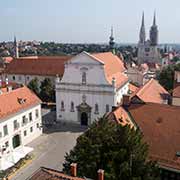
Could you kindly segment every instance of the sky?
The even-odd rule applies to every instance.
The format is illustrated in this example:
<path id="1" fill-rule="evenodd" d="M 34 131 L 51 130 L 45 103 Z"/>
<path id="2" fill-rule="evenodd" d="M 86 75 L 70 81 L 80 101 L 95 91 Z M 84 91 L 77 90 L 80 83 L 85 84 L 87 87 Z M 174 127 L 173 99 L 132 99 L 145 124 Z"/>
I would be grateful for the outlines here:
<path id="1" fill-rule="evenodd" d="M 159 32 L 159 39 L 160 43 L 180 43 L 180 0 L 105 0 L 0 0 L 0 41 L 12 41 L 15 34 L 18 40 L 29 40 L 52 41 L 67 43 L 105 43 L 109 41 L 110 31 L 112 25 L 114 29 L 114 35 L 116 43 L 137 43 L 138 41 L 142 13 L 144 10 L 145 16 L 146 35 L 149 35 L 149 29 L 152 24 L 153 14 L 156 9 L 157 21 Z"/>

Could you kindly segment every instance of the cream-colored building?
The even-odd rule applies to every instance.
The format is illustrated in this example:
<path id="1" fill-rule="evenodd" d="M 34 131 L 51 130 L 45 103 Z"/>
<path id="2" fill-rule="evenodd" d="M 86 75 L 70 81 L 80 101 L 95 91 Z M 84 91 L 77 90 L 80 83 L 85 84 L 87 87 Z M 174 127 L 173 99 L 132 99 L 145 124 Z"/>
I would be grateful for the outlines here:
<path id="1" fill-rule="evenodd" d="M 120 102 L 123 95 L 128 93 L 128 85 L 129 83 L 127 75 L 124 73 L 125 69 L 122 60 L 115 55 L 110 52 L 93 54 L 90 54 L 86 52 L 82 52 L 65 63 L 65 69 L 64 74 L 61 81 L 57 78 L 56 87 L 56 102 L 57 120 L 67 122 L 74 122 L 83 125 L 88 125 L 92 123 L 95 119 L 102 116 L 106 113 L 111 111 L 112 106 L 116 106 Z"/>
<path id="2" fill-rule="evenodd" d="M 42 134 L 42 129 L 41 106 L 41 102 L 39 98 L 31 91 L 25 86 L 12 90 L 11 88 L 7 88 L 7 91 L 1 91 L 0 98 L 0 170 L 5 170 L 11 167 L 33 150 L 31 147 L 27 147 L 26 145 L 36 138 Z"/>
<path id="3" fill-rule="evenodd" d="M 7 78 L 10 82 L 15 82 L 19 84 L 21 84 L 28 85 L 31 80 L 37 78 L 40 86 L 42 81 L 46 78 L 48 78 L 51 80 L 54 85 L 57 74 L 58 74 L 61 78 L 64 72 L 64 62 L 66 62 L 71 57 L 67 56 L 40 56 L 33 56 L 31 57 L 22 57 L 14 59 L 13 59 L 5 69 L 1 76 L 3 76 L 1 78 L 4 82 Z"/>

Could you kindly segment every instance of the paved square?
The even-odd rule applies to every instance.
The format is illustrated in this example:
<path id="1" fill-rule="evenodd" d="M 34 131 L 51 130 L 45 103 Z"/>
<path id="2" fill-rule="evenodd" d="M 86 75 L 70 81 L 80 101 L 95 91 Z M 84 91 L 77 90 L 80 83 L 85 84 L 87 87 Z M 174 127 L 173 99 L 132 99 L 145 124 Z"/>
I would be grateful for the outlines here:
<path id="1" fill-rule="evenodd" d="M 34 141 L 29 144 L 29 146 L 34 148 L 33 155 L 34 153 L 35 157 L 31 164 L 30 164 L 24 168 L 23 168 L 19 171 L 17 173 L 12 179 L 13 180 L 24 180 L 28 177 L 39 168 L 43 166 L 56 169 L 58 170 L 62 170 L 62 166 L 64 159 L 64 155 L 71 150 L 76 143 L 77 138 L 85 129 L 77 125 L 64 125 L 60 124 L 58 125 L 54 125 L 49 128 L 46 129 L 46 133 L 45 133 Z"/>

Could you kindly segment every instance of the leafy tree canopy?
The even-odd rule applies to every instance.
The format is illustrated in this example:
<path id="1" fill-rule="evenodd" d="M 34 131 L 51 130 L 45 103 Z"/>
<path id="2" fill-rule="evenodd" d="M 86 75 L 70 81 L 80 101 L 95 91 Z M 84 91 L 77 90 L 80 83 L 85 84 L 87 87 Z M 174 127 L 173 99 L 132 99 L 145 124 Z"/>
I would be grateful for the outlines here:
<path id="1" fill-rule="evenodd" d="M 33 79 L 29 82 L 28 87 L 29 88 L 37 95 L 39 95 L 39 89 L 38 84 L 38 80 L 39 79 L 35 78 Z"/>
<path id="2" fill-rule="evenodd" d="M 45 78 L 44 81 L 41 82 L 40 89 L 40 95 L 41 99 L 45 102 L 48 102 L 55 101 L 55 92 L 54 87 L 51 80 L 49 78 Z"/>
<path id="3" fill-rule="evenodd" d="M 103 117 L 96 121 L 92 124 L 88 130 L 77 139 L 77 143 L 73 150 L 71 150 L 69 154 L 66 154 L 65 158 L 64 169 L 63 169 L 65 173 L 69 173 L 71 163 L 75 161 L 78 165 L 78 176 L 84 176 L 89 178 L 96 179 L 98 169 L 105 169 L 105 179 L 108 180 L 142 180 L 140 179 L 152 180 L 159 179 L 159 171 L 155 163 L 155 162 L 146 161 L 148 153 L 148 148 L 147 144 L 143 142 L 141 133 L 138 130 L 136 131 L 128 126 L 122 126 L 110 121 L 105 117 Z"/>
<path id="4" fill-rule="evenodd" d="M 180 71 L 180 64 L 175 64 L 177 65 L 170 65 L 164 68 L 163 69 L 158 76 L 158 79 L 161 85 L 166 89 L 170 91 L 172 91 L 173 87 L 174 79 L 174 72 L 176 71 Z"/>

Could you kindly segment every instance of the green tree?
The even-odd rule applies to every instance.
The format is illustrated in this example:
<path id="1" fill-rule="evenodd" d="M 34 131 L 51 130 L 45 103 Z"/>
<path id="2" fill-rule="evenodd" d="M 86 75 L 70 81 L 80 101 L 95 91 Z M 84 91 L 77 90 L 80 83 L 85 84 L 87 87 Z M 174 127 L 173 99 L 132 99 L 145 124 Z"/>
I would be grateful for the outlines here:
<path id="1" fill-rule="evenodd" d="M 39 89 L 38 80 L 39 79 L 35 78 L 33 79 L 29 82 L 28 87 L 29 88 L 37 95 L 39 95 Z"/>
<path id="2" fill-rule="evenodd" d="M 78 165 L 78 176 L 84 176 L 89 178 L 96 179 L 98 169 L 105 169 L 105 180 L 141 180 L 145 179 L 148 180 L 152 180 L 159 179 L 159 170 L 157 167 L 155 162 L 147 161 L 148 149 L 147 144 L 143 142 L 141 133 L 138 130 L 136 131 L 128 126 L 122 126 L 110 121 L 105 117 L 103 117 L 96 121 L 92 124 L 88 130 L 77 139 L 77 143 L 73 150 L 72 149 L 68 155 L 66 153 L 64 166 L 63 171 L 66 173 L 70 173 L 70 164 L 75 161 Z"/>
<path id="3" fill-rule="evenodd" d="M 173 88 L 174 78 L 174 72 L 176 71 L 180 71 L 180 64 L 175 64 L 177 65 L 170 65 L 164 68 L 163 69 L 159 74 L 158 77 L 158 79 L 160 83 L 163 87 L 171 92 Z"/>
<path id="4" fill-rule="evenodd" d="M 41 97 L 42 101 L 47 102 L 51 102 L 53 101 L 54 103 L 55 99 L 55 89 L 53 85 L 51 80 L 49 78 L 45 78 L 44 81 L 41 82 L 40 89 L 40 99 Z"/>

